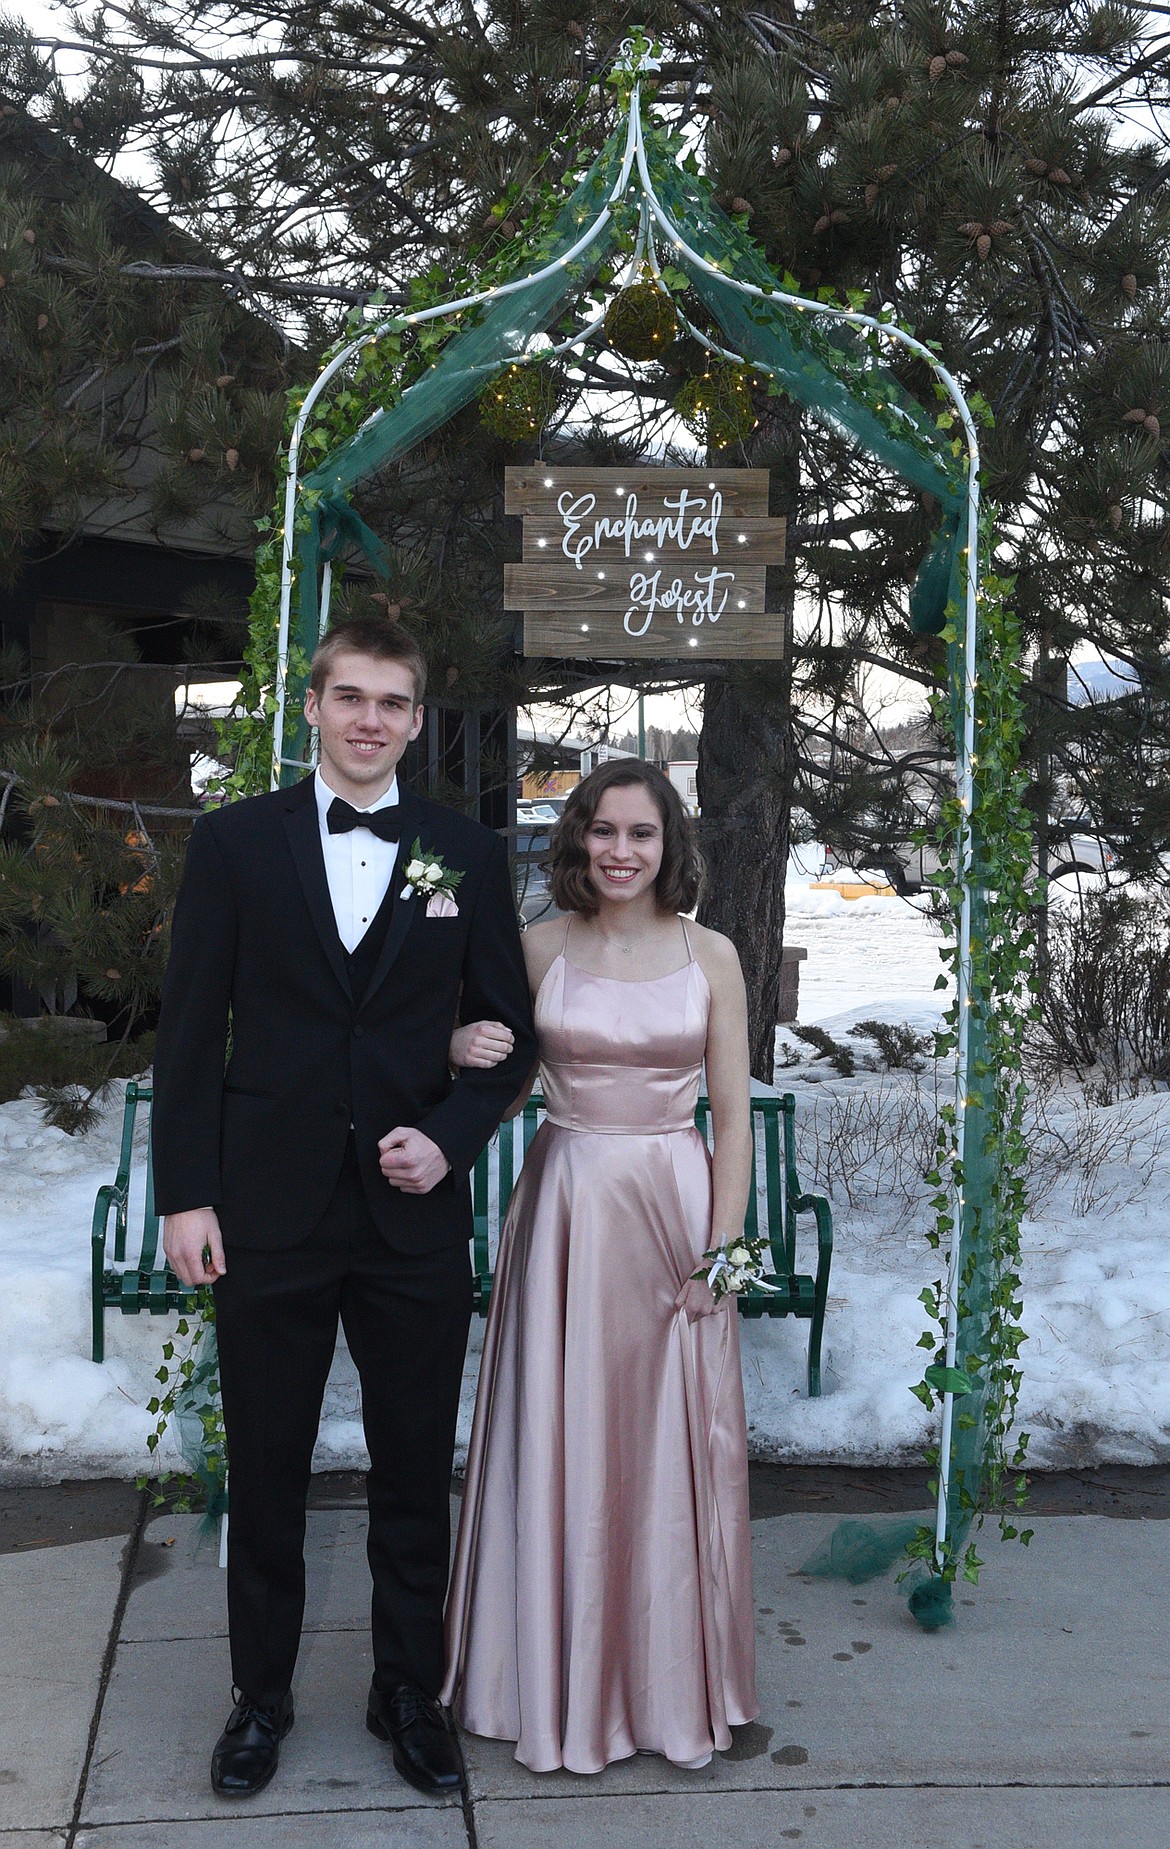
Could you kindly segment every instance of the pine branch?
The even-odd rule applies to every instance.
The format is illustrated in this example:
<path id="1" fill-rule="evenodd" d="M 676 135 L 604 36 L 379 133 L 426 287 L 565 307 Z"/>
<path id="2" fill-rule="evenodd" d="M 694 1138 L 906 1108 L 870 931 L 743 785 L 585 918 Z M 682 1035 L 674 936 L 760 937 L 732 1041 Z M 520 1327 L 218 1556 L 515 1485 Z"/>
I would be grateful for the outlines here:
<path id="1" fill-rule="evenodd" d="M 137 261 L 116 266 L 117 273 L 139 280 L 164 282 L 183 281 L 207 281 L 221 283 L 246 295 L 265 294 L 292 299 L 296 298 L 331 300 L 357 305 L 367 302 L 380 288 L 376 283 L 363 290 L 247 274 L 241 271 L 193 264 L 163 265 Z M 77 259 L 45 254 L 41 260 L 45 267 L 77 275 L 98 275 L 99 271 Z M 388 306 L 406 305 L 408 298 L 402 294 L 384 297 Z"/>

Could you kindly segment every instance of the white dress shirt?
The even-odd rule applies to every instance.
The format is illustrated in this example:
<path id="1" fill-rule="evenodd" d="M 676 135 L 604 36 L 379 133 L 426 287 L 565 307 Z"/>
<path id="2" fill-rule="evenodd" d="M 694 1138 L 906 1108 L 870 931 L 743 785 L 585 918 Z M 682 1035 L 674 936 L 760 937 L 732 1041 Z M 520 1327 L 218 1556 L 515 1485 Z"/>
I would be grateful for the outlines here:
<path id="1" fill-rule="evenodd" d="M 346 833 L 330 834 L 327 822 L 328 809 L 336 796 L 318 766 L 315 772 L 315 791 L 326 874 L 338 934 L 347 951 L 352 952 L 363 937 L 383 901 L 394 871 L 399 844 L 384 841 L 367 829 L 359 826 Z M 373 804 L 357 813 L 367 814 L 399 803 L 396 776 L 387 791 Z"/>

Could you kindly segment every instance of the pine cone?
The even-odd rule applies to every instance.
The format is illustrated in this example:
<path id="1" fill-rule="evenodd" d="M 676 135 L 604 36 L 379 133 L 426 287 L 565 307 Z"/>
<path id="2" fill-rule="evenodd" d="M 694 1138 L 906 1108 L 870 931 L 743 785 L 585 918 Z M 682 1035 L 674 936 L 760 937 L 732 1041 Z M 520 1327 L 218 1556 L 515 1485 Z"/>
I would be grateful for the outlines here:
<path id="1" fill-rule="evenodd" d="M 49 326 L 49 317 L 45 312 L 38 315 L 36 323 L 37 331 L 43 331 Z"/>
<path id="2" fill-rule="evenodd" d="M 1123 424 L 1144 423 L 1148 414 L 1144 408 L 1133 407 L 1126 411 L 1121 418 Z"/>
<path id="3" fill-rule="evenodd" d="M 30 228 L 26 228 L 22 233 L 22 237 L 25 242 L 30 245 L 35 245 L 36 241 L 36 233 Z"/>
<path id="4" fill-rule="evenodd" d="M 1160 422 L 1157 416 L 1151 412 L 1146 415 L 1144 419 L 1144 427 L 1148 434 L 1155 438 L 1156 440 L 1160 438 Z"/>
<path id="5" fill-rule="evenodd" d="M 233 447 L 226 449 L 224 459 L 227 467 L 230 471 L 234 472 L 239 465 L 240 455 L 238 448 Z"/>
<path id="6" fill-rule="evenodd" d="M 831 213 L 823 213 L 814 224 L 813 229 L 813 235 L 818 236 L 827 231 L 830 227 L 832 223 L 832 217 Z"/>
<path id="7" fill-rule="evenodd" d="M 984 233 L 984 227 L 981 222 L 973 221 L 968 221 L 958 225 L 958 230 L 964 235 L 973 239 Z"/>
<path id="8" fill-rule="evenodd" d="M 864 189 L 864 202 L 867 208 L 872 208 L 879 194 L 880 188 L 875 182 L 868 182 Z"/>
<path id="9" fill-rule="evenodd" d="M 774 157 L 774 165 L 778 168 L 782 168 L 791 162 L 793 158 L 793 150 L 786 146 L 780 148 Z"/>
<path id="10" fill-rule="evenodd" d="M 968 56 L 960 51 L 951 49 L 945 55 L 945 61 L 948 66 L 959 67 L 966 65 L 969 61 Z"/>
<path id="11" fill-rule="evenodd" d="M 986 227 L 987 231 L 994 237 L 1004 237 L 1010 235 L 1012 228 L 1009 222 L 996 220 Z"/>
<path id="12" fill-rule="evenodd" d="M 515 221 L 510 218 L 505 218 L 500 225 L 500 231 L 505 238 L 511 238 L 515 236 L 517 228 Z"/>
<path id="13" fill-rule="evenodd" d="M 876 176 L 877 180 L 883 184 L 888 182 L 894 178 L 898 172 L 898 166 L 894 163 L 890 163 L 878 168 Z"/>
<path id="14" fill-rule="evenodd" d="M 738 195 L 731 200 L 731 210 L 733 214 L 750 214 L 753 210 L 751 203 L 744 197 Z"/>
<path id="15" fill-rule="evenodd" d="M 205 450 L 200 447 L 192 447 L 187 454 L 187 460 L 192 463 L 197 463 L 202 461 L 205 456 Z"/>
<path id="16" fill-rule="evenodd" d="M 1122 507 L 1115 503 L 1108 507 L 1108 517 L 1110 525 L 1115 532 L 1120 529 L 1123 517 Z"/>
<path id="17" fill-rule="evenodd" d="M 234 380 L 235 375 L 230 373 L 224 373 L 217 376 L 215 380 L 215 384 L 218 389 L 223 389 Z"/>
<path id="18" fill-rule="evenodd" d="M 1138 284 L 1136 274 L 1129 272 L 1121 277 L 1121 287 L 1123 291 L 1131 301 L 1136 297 Z"/>
<path id="19" fill-rule="evenodd" d="M 1037 156 L 1028 156 L 1024 163 L 1027 171 L 1033 175 L 1044 176 L 1048 173 L 1048 164 Z"/>
<path id="20" fill-rule="evenodd" d="M 830 224 L 836 224 L 846 222 L 849 216 L 846 210 L 838 208 L 833 210 L 830 216 Z"/>
<path id="21" fill-rule="evenodd" d="M 575 20 L 569 20 L 566 24 L 565 29 L 567 34 L 579 42 L 584 42 L 586 38 L 586 33 L 582 26 Z"/>
<path id="22" fill-rule="evenodd" d="M 992 239 L 987 233 L 983 233 L 976 240 L 976 249 L 978 256 L 981 261 L 986 259 L 992 250 Z"/>
<path id="23" fill-rule="evenodd" d="M 928 59 L 928 78 L 931 83 L 936 82 L 947 71 L 947 61 L 945 55 L 939 54 Z"/>
<path id="24" fill-rule="evenodd" d="M 1067 171 L 1060 167 L 1054 167 L 1049 169 L 1047 176 L 1050 182 L 1060 185 L 1072 185 L 1071 177 Z"/>

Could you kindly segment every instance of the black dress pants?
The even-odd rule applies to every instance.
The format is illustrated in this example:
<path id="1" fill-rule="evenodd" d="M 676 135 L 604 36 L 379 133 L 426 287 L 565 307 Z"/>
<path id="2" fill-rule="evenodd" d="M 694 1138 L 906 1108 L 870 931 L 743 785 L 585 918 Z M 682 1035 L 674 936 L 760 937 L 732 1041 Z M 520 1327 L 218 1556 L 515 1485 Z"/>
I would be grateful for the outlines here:
<path id="1" fill-rule="evenodd" d="M 375 1680 L 382 1689 L 407 1681 L 436 1696 L 443 1678 L 443 1607 L 449 1567 L 449 1492 L 458 1402 L 471 1308 L 469 1253 L 464 1244 L 418 1257 L 391 1251 L 368 1210 L 351 1139 L 335 1194 L 320 1224 L 305 1243 L 277 1252 L 232 1248 L 215 1292 L 221 1383 L 230 1472 L 227 1590 L 233 1681 L 252 1700 L 273 1703 L 290 1687 L 301 1633 L 305 1587 L 303 1547 L 312 1455 L 340 1318 L 361 1382 L 363 1422 L 371 1463 L 367 1484 Z"/>

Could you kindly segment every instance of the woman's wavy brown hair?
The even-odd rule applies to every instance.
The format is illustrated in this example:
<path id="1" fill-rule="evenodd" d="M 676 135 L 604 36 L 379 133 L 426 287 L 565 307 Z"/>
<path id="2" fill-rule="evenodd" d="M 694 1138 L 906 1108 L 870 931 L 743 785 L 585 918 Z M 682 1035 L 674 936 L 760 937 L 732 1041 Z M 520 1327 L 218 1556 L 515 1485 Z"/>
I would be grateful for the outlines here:
<path id="1" fill-rule="evenodd" d="M 642 785 L 653 797 L 663 822 L 663 858 L 655 884 L 655 895 L 662 911 L 688 913 L 696 907 L 703 883 L 703 865 L 693 824 L 673 784 L 656 765 L 635 759 L 612 759 L 597 767 L 571 791 L 551 841 L 547 867 L 552 901 L 561 912 L 596 913 L 599 900 L 588 875 L 589 858 L 584 839 L 605 793 L 612 788 Z"/>

